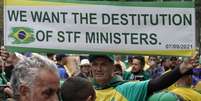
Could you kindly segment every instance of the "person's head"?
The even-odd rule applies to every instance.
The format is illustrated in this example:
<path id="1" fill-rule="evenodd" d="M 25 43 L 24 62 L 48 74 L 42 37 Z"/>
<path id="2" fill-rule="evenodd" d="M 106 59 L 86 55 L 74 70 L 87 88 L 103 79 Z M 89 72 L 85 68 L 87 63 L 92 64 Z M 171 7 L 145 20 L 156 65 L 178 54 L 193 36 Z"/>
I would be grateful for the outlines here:
<path id="1" fill-rule="evenodd" d="M 15 67 L 12 72 L 11 80 L 11 84 L 13 91 L 13 95 L 16 100 L 17 101 L 58 101 L 58 98 L 57 93 L 59 90 L 59 77 L 57 71 L 56 65 L 53 62 L 46 58 L 37 54 L 33 54 L 32 57 L 23 59 L 16 64 Z"/>
<path id="2" fill-rule="evenodd" d="M 61 95 L 62 101 L 95 101 L 96 96 L 95 91 L 93 88 L 92 84 L 86 79 L 78 77 L 70 77 L 72 78 L 68 78 L 63 84 L 61 88 Z"/>
<path id="3" fill-rule="evenodd" d="M 54 56 L 56 55 L 53 53 L 47 53 L 47 58 L 51 60 L 55 61 Z"/>
<path id="4" fill-rule="evenodd" d="M 121 61 L 121 55 L 116 55 L 115 58 L 116 61 Z"/>
<path id="5" fill-rule="evenodd" d="M 148 61 L 158 61 L 158 57 L 156 56 L 149 56 L 148 59 Z"/>
<path id="6" fill-rule="evenodd" d="M 174 56 L 173 56 L 170 58 L 171 64 L 170 66 L 172 69 L 176 67 L 178 58 Z"/>
<path id="7" fill-rule="evenodd" d="M 134 56 L 132 59 L 132 70 L 131 71 L 135 73 L 137 73 L 143 70 L 145 64 L 145 60 L 144 57 L 140 56 Z"/>
<path id="8" fill-rule="evenodd" d="M 191 59 L 190 62 L 191 63 L 193 67 L 198 67 L 199 65 L 199 58 L 197 59 Z"/>
<path id="9" fill-rule="evenodd" d="M 123 74 L 122 66 L 119 64 L 114 64 L 114 72 L 117 76 L 118 75 L 122 76 Z"/>
<path id="10" fill-rule="evenodd" d="M 90 55 L 89 57 L 92 64 L 92 73 L 93 77 L 95 80 L 97 82 L 101 84 L 104 84 L 108 82 L 113 78 L 114 66 L 114 64 L 113 66 L 114 62 L 111 56 L 105 55 Z"/>
<path id="11" fill-rule="evenodd" d="M 56 58 L 57 63 L 64 65 L 67 64 L 67 58 L 68 56 L 64 54 L 58 54 L 57 53 Z"/>
<path id="12" fill-rule="evenodd" d="M 158 62 L 158 57 L 156 56 L 149 56 L 148 61 L 148 65 L 149 63 L 150 68 L 156 67 Z"/>
<path id="13" fill-rule="evenodd" d="M 90 75 L 91 69 L 91 65 L 88 59 L 82 59 L 80 65 L 80 69 L 81 73 L 83 73 L 88 76 Z"/>
<path id="14" fill-rule="evenodd" d="M 135 56 L 130 55 L 129 54 L 127 58 L 128 60 L 128 66 L 129 68 L 132 64 L 132 58 Z"/>
<path id="15" fill-rule="evenodd" d="M 163 66 L 165 70 L 168 70 L 170 68 L 171 62 L 169 58 L 168 57 L 164 57 L 161 61 L 161 65 Z"/>

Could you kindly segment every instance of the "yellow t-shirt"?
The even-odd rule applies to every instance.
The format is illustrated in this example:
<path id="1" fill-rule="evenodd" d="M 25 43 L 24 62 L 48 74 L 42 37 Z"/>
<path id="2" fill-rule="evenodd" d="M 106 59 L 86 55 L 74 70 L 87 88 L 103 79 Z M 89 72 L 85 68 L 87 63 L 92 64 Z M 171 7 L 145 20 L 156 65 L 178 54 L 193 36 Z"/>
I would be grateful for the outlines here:
<path id="1" fill-rule="evenodd" d="M 195 88 L 196 90 L 201 91 L 201 81 L 200 81 L 196 84 Z"/>
<path id="2" fill-rule="evenodd" d="M 178 95 L 179 95 L 184 98 L 185 101 L 201 101 L 201 94 L 194 90 L 190 88 L 180 87 L 176 87 L 178 88 L 174 88 L 176 89 L 169 91 L 174 93 Z"/>
<path id="3" fill-rule="evenodd" d="M 111 88 L 106 89 L 102 90 L 96 90 L 96 97 L 97 95 L 96 101 L 113 101 L 113 99 L 121 101 L 129 101 L 122 95 L 120 95 L 122 94 L 118 92 L 118 91 L 111 87 Z"/>

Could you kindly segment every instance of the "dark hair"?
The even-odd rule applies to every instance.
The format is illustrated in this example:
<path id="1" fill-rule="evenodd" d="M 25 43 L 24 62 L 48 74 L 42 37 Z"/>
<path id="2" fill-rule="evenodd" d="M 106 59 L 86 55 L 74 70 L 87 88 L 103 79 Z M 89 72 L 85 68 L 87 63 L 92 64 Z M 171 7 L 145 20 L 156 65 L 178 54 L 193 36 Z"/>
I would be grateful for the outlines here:
<path id="1" fill-rule="evenodd" d="M 161 62 L 160 63 L 161 65 L 165 62 L 171 59 L 169 58 L 171 57 L 166 56 L 162 56 L 164 57 L 161 57 Z"/>
<path id="2" fill-rule="evenodd" d="M 120 64 L 114 64 L 115 68 L 114 71 L 119 71 L 123 72 L 122 67 Z"/>
<path id="3" fill-rule="evenodd" d="M 51 57 L 55 55 L 54 53 L 47 53 L 47 57 Z"/>
<path id="4" fill-rule="evenodd" d="M 147 58 L 150 59 L 152 57 L 158 59 L 158 58 L 159 57 L 155 56 L 152 55 Z"/>
<path id="5" fill-rule="evenodd" d="M 61 61 L 64 57 L 68 57 L 68 55 L 62 54 L 57 54 L 56 57 L 56 61 Z"/>
<path id="6" fill-rule="evenodd" d="M 177 57 L 173 56 L 170 58 L 170 61 L 177 61 L 179 59 Z"/>
<path id="7" fill-rule="evenodd" d="M 132 60 L 135 59 L 139 60 L 142 67 L 143 69 L 145 65 L 145 58 L 142 56 L 133 56 Z"/>
<path id="8" fill-rule="evenodd" d="M 61 95 L 62 101 L 84 101 L 90 96 L 95 97 L 95 90 L 94 90 L 92 85 L 91 82 L 86 79 L 79 77 L 71 77 L 67 79 L 64 83 L 61 88 Z"/>

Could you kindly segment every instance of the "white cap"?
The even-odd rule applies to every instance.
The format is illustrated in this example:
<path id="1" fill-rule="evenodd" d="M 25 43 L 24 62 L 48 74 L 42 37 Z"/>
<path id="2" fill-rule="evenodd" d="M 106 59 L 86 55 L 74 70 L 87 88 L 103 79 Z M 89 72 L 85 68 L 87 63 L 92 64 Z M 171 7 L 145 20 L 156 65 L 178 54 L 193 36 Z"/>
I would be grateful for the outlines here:
<path id="1" fill-rule="evenodd" d="M 90 65 L 90 63 L 88 59 L 82 59 L 80 65 L 80 66 L 85 65 Z"/>

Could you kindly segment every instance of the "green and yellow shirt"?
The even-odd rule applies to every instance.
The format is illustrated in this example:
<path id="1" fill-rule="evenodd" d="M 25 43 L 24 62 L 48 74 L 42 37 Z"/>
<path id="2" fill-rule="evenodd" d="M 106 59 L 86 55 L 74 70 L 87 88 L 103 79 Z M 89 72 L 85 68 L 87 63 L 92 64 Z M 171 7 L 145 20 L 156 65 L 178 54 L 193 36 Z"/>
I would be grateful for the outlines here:
<path id="1" fill-rule="evenodd" d="M 122 81 L 115 77 L 106 85 L 102 86 L 101 86 L 96 83 L 92 82 L 95 84 L 96 92 L 96 101 L 146 101 L 147 93 L 148 83 L 148 79 L 147 81 L 137 82 L 128 82 Z"/>

